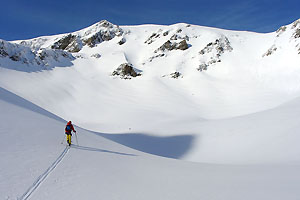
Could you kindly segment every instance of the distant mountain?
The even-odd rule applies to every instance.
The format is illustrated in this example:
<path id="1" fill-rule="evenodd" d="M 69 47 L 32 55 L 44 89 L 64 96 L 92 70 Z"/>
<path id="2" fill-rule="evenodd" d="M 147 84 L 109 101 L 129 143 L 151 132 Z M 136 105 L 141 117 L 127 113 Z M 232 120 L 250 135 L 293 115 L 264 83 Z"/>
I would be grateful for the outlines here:
<path id="1" fill-rule="evenodd" d="M 11 60 L 8 65 L 18 65 L 23 64 L 43 67 L 44 69 L 62 65 L 66 60 L 71 61 L 85 56 L 97 58 L 102 56 L 98 53 L 88 55 L 92 50 L 87 50 L 90 48 L 100 47 L 107 52 L 123 52 L 126 58 L 127 48 L 134 48 L 138 46 L 137 52 L 147 52 L 135 59 L 131 60 L 126 60 L 131 66 L 133 62 L 136 68 L 144 68 L 140 65 L 149 65 L 152 61 L 161 62 L 168 62 L 166 57 L 170 58 L 176 55 L 180 56 L 184 55 L 186 60 L 195 59 L 195 64 L 194 68 L 200 71 L 206 70 L 211 67 L 218 67 L 224 58 L 223 53 L 227 60 L 236 59 L 235 53 L 240 51 L 244 52 L 244 56 L 251 59 L 256 60 L 260 58 L 261 61 L 272 58 L 273 54 L 280 57 L 284 52 L 290 52 L 294 54 L 300 54 L 300 19 L 289 25 L 280 27 L 276 32 L 268 34 L 262 34 L 246 32 L 229 31 L 186 24 L 177 24 L 169 26 L 150 25 L 136 26 L 126 26 L 120 27 L 105 20 L 103 20 L 93 25 L 72 33 L 41 37 L 23 41 L 18 41 L 8 42 L 0 39 L 0 61 L 7 58 Z M 114 73 L 125 77 L 131 76 L 129 72 L 120 74 Z M 250 52 L 262 52 L 257 55 Z M 182 50 L 182 54 L 177 52 Z M 1 66 L 6 66 L 3 62 Z M 171 73 L 181 73 L 176 71 Z M 254 38 L 253 42 L 250 38 Z"/>
<path id="2" fill-rule="evenodd" d="M 157 25 L 119 26 L 104 20 L 91 26 L 75 32 L 50 36 L 45 36 L 28 40 L 10 41 L 0 40 L 0 85 L 45 108 L 64 118 L 75 117 L 64 109 L 77 110 L 76 105 L 95 105 L 91 107 L 86 106 L 86 110 L 74 112 L 79 121 L 89 118 L 92 113 L 111 113 L 111 120 L 115 117 L 126 118 L 129 113 L 144 110 L 144 105 L 153 105 L 151 112 L 161 112 L 169 116 L 182 117 L 176 110 L 180 107 L 187 109 L 189 114 L 205 119 L 217 119 L 238 116 L 261 111 L 275 107 L 298 96 L 300 90 L 298 78 L 300 58 L 300 19 L 289 25 L 280 27 L 276 32 L 264 34 L 251 32 L 226 30 L 181 23 L 168 26 Z M 139 115 L 131 115 L 131 121 L 140 120 Z M 170 102 L 170 96 L 174 97 L 168 106 L 163 106 L 162 101 Z M 22 72 L 39 72 L 39 76 L 29 73 Z M 75 95 L 68 90 L 76 90 Z M 101 107 L 110 103 L 111 107 Z M 105 118 L 110 123 L 110 118 Z M 88 98 L 91 94 L 94 98 Z M 100 120 L 104 120 L 101 115 Z"/>

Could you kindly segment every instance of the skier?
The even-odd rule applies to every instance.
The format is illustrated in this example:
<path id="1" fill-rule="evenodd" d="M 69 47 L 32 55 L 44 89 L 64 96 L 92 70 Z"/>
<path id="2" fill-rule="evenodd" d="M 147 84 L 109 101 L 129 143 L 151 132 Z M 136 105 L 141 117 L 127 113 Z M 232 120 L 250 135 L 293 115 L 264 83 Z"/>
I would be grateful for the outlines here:
<path id="1" fill-rule="evenodd" d="M 69 145 L 70 147 L 71 145 L 71 140 L 72 132 L 71 134 L 72 131 L 76 133 L 76 132 L 73 126 L 71 121 L 69 121 L 66 126 L 65 131 L 66 136 L 67 134 L 67 142 Z"/>

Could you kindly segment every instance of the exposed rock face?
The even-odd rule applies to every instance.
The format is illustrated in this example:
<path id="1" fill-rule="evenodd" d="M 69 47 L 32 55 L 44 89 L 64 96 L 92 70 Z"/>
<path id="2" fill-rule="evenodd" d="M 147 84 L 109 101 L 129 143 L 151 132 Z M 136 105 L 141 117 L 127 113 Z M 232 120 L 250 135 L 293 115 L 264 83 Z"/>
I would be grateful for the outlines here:
<path id="1" fill-rule="evenodd" d="M 143 43 L 149 44 L 153 43 L 155 40 L 153 39 L 160 37 L 160 34 L 158 33 L 154 33 Z"/>
<path id="2" fill-rule="evenodd" d="M 293 29 L 299 26 L 297 25 L 300 25 L 300 19 L 296 20 L 294 23 L 293 21 L 292 29 Z"/>
<path id="3" fill-rule="evenodd" d="M 295 39 L 296 38 L 300 38 L 300 28 L 296 29 L 295 33 L 294 34 Z"/>
<path id="4" fill-rule="evenodd" d="M 96 34 L 91 37 L 83 41 L 84 44 L 89 46 L 90 47 L 95 47 L 95 45 L 103 41 L 100 34 Z"/>
<path id="5" fill-rule="evenodd" d="M 183 75 L 179 72 L 177 71 L 175 72 L 170 74 L 170 77 L 176 79 L 177 79 L 181 76 Z"/>
<path id="6" fill-rule="evenodd" d="M 200 55 L 204 55 L 208 54 L 211 56 L 206 56 L 206 58 L 208 57 L 211 59 L 207 60 L 206 60 L 203 58 L 199 59 L 202 61 L 200 61 L 201 63 L 197 69 L 200 71 L 207 70 L 207 67 L 211 65 L 216 63 L 221 62 L 221 61 L 220 57 L 226 52 L 231 52 L 233 49 L 230 44 L 230 42 L 227 37 L 223 36 L 222 37 L 218 39 L 217 38 L 215 42 L 210 42 L 210 43 L 206 45 L 206 47 L 202 49 L 199 53 Z"/>
<path id="7" fill-rule="evenodd" d="M 173 73 L 170 73 L 172 74 L 161 76 L 164 77 L 169 77 L 174 79 L 178 79 L 180 76 L 182 78 L 183 77 L 181 73 L 177 71 Z"/>
<path id="8" fill-rule="evenodd" d="M 185 50 L 189 48 L 187 41 L 189 41 L 189 37 L 188 36 L 184 34 L 182 29 L 172 30 L 164 30 L 160 29 L 156 32 L 151 34 L 148 38 L 144 43 L 149 44 L 149 45 L 159 39 L 160 40 L 165 37 L 166 37 L 170 38 L 167 40 L 163 40 L 167 42 L 165 42 L 157 49 L 153 52 L 157 55 L 152 56 L 148 59 L 150 63 L 151 62 L 156 58 L 162 57 L 166 57 L 167 55 L 166 51 L 181 50 Z M 169 33 L 173 32 L 173 34 L 172 35 Z"/>
<path id="9" fill-rule="evenodd" d="M 98 53 L 91 55 L 91 57 L 98 58 L 100 58 L 102 56 Z"/>
<path id="10" fill-rule="evenodd" d="M 169 35 L 171 31 L 172 30 L 168 30 L 164 31 L 161 29 L 160 28 L 157 32 L 150 34 L 152 35 L 148 37 L 148 38 L 144 43 L 148 44 L 152 44 L 154 42 L 159 38 L 165 37 Z M 179 30 L 176 30 L 174 34 L 170 37 L 169 36 L 169 40 L 181 40 L 185 39 L 185 40 L 189 41 L 189 37 L 186 35 L 181 32 L 183 32 L 182 29 L 177 29 Z"/>
<path id="11" fill-rule="evenodd" d="M 274 44 L 272 47 L 268 49 L 268 50 L 265 54 L 264 53 L 262 57 L 269 56 L 273 54 L 277 49 L 277 48 Z"/>
<path id="12" fill-rule="evenodd" d="M 202 65 L 201 63 L 197 69 L 199 71 L 207 70 L 208 65 L 204 63 L 202 63 Z"/>
<path id="13" fill-rule="evenodd" d="M 285 26 L 283 26 L 279 28 L 276 32 L 277 33 L 277 37 L 279 37 L 282 33 L 286 31 L 287 27 Z"/>
<path id="14" fill-rule="evenodd" d="M 169 33 L 169 31 L 165 31 L 163 34 L 163 36 L 167 36 Z"/>
<path id="15" fill-rule="evenodd" d="M 112 76 L 119 76 L 124 79 L 131 79 L 132 77 L 136 77 L 141 75 L 138 71 L 137 69 L 133 68 L 132 64 L 128 63 L 124 63 L 120 65 L 112 74 Z"/>
<path id="16" fill-rule="evenodd" d="M 64 59 L 71 60 L 75 58 L 69 53 L 59 49 L 40 49 L 37 51 L 35 51 L 28 47 L 23 45 L 15 44 L 2 40 L 0 40 L 0 57 L 8 57 L 10 60 L 14 61 L 18 61 L 24 64 L 30 64 L 34 65 L 47 66 L 51 63 L 55 61 L 58 62 L 62 61 Z"/>
<path id="17" fill-rule="evenodd" d="M 92 47 L 96 46 L 95 45 L 104 41 L 108 41 L 112 39 L 117 36 L 121 36 L 123 34 L 123 30 L 117 26 L 105 20 L 103 20 L 84 32 L 82 38 L 83 44 Z"/>
<path id="18" fill-rule="evenodd" d="M 3 57 L 7 57 L 9 54 L 6 52 L 5 43 L 3 40 L 0 40 L 0 56 Z"/>
<path id="19" fill-rule="evenodd" d="M 180 50 L 184 50 L 188 49 L 188 45 L 186 41 L 187 40 L 181 40 L 183 41 L 179 42 L 177 47 L 176 48 Z"/>
<path id="20" fill-rule="evenodd" d="M 224 53 L 226 51 L 231 51 L 234 49 L 231 46 L 229 41 L 227 37 L 225 37 L 225 36 L 218 39 L 217 38 L 215 42 L 208 43 L 206 47 L 199 52 L 202 56 L 203 55 L 207 53 L 211 53 L 209 52 L 215 51 L 220 55 Z"/>
<path id="21" fill-rule="evenodd" d="M 108 41 L 112 39 L 116 36 L 120 36 L 123 34 L 123 30 L 121 29 L 117 26 L 105 20 L 102 21 L 92 26 L 80 31 L 69 34 L 68 35 L 61 38 L 57 41 L 50 47 L 53 49 L 58 49 L 65 50 L 69 52 L 74 53 L 78 52 L 82 49 L 83 45 L 87 45 L 90 47 L 94 47 L 98 44 L 104 41 Z"/>
<path id="22" fill-rule="evenodd" d="M 184 40 L 189 41 L 190 38 L 186 35 L 182 35 L 184 36 L 177 34 L 175 34 L 171 36 L 170 40 Z"/>
<path id="23" fill-rule="evenodd" d="M 80 51 L 82 47 L 81 42 L 77 36 L 70 34 L 62 38 L 56 42 L 50 47 L 53 49 L 59 49 L 68 51 L 74 53 L 74 52 L 78 52 Z"/>
<path id="24" fill-rule="evenodd" d="M 167 55 L 163 53 L 156 55 L 149 58 L 149 62 L 151 62 L 156 58 L 163 57 Z"/>
<path id="25" fill-rule="evenodd" d="M 123 37 L 118 43 L 119 45 L 123 45 L 126 41 L 125 37 L 124 39 Z"/>
<path id="26" fill-rule="evenodd" d="M 0 40 L 0 57 L 7 57 L 11 60 L 14 61 L 20 61 L 27 64 L 30 63 L 36 63 L 36 56 L 31 50 L 29 47 L 25 47 L 21 45 L 15 44 L 2 40 Z"/>
<path id="27" fill-rule="evenodd" d="M 188 49 L 188 45 L 186 41 L 187 40 L 183 40 L 179 42 L 174 42 L 169 40 L 163 44 L 160 48 L 155 51 L 156 54 L 159 51 L 164 51 L 169 50 L 167 51 L 178 50 L 184 50 Z"/>
<path id="28" fill-rule="evenodd" d="M 48 64 L 54 61 L 59 62 L 60 62 L 64 59 L 71 60 L 75 59 L 74 58 L 71 54 L 65 51 L 61 50 L 42 49 L 41 49 L 36 53 L 37 58 L 38 56 L 37 63 L 40 65 L 46 65 L 44 66 L 50 65 Z"/>

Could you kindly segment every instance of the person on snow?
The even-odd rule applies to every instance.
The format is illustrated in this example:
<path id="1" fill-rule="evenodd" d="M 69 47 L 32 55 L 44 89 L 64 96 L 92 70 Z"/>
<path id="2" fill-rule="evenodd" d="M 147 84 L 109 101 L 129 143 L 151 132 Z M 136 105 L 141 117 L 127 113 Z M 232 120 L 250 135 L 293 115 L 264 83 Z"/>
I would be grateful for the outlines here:
<path id="1" fill-rule="evenodd" d="M 72 131 L 76 133 L 76 132 L 73 126 L 71 121 L 69 121 L 66 126 L 65 131 L 66 136 L 67 134 L 67 142 L 69 145 L 70 146 L 71 145 L 71 141 Z"/>

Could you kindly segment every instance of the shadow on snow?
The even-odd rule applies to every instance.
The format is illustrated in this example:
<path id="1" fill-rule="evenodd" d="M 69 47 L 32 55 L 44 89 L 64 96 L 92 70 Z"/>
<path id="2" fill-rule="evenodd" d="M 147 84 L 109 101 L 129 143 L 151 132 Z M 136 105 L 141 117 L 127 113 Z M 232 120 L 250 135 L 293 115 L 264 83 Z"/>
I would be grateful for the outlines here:
<path id="1" fill-rule="evenodd" d="M 183 135 L 163 137 L 149 135 L 138 133 L 111 134 L 92 132 L 96 134 L 103 137 L 118 143 L 137 150 L 151 154 L 165 157 L 178 159 L 184 156 L 191 148 L 193 144 L 194 138 L 196 136 L 190 135 Z"/>
<path id="2" fill-rule="evenodd" d="M 1 87 L 0 88 L 0 102 L 1 100 L 3 101 L 26 109 L 34 112 L 48 117 L 59 121 L 64 123 L 67 122 L 63 119 L 53 114 L 42 108 L 23 98 Z"/>
<path id="3" fill-rule="evenodd" d="M 100 136 L 131 148 L 147 153 L 165 157 L 179 159 L 185 155 L 192 147 L 195 136 L 191 134 L 189 135 L 182 135 L 163 137 L 156 136 L 139 133 L 110 134 L 105 133 L 91 132 Z M 40 114 L 59 121 L 64 123 L 67 122 L 63 119 L 34 104 L 27 100 L 1 87 L 0 88 L 0 100 L 4 101 L 11 104 L 15 105 Z M 109 153 L 113 153 L 123 155 L 132 155 L 128 154 L 110 151 L 88 147 L 79 146 L 75 146 L 73 147 L 82 150 L 104 152 Z"/>
<path id="4" fill-rule="evenodd" d="M 70 58 L 65 58 L 61 56 L 60 60 L 59 61 L 53 60 L 49 61 L 49 63 L 45 64 L 39 64 L 41 65 L 30 63 L 24 63 L 17 61 L 13 61 L 8 58 L 7 57 L 3 58 L 0 57 L 0 67 L 12 70 L 18 71 L 31 73 L 34 72 L 39 72 L 49 70 L 53 70 L 54 68 L 61 67 L 70 67 L 74 65 L 72 62 L 75 58 L 70 56 Z"/>
<path id="5" fill-rule="evenodd" d="M 106 150 L 96 148 L 83 146 L 75 145 L 74 144 L 70 146 L 72 147 L 70 148 L 80 149 L 78 150 L 92 151 L 96 152 L 109 153 L 121 155 L 128 156 L 138 156 L 134 154 L 129 154 L 125 153 L 117 152 Z"/>

